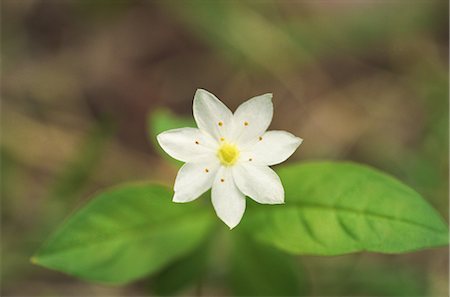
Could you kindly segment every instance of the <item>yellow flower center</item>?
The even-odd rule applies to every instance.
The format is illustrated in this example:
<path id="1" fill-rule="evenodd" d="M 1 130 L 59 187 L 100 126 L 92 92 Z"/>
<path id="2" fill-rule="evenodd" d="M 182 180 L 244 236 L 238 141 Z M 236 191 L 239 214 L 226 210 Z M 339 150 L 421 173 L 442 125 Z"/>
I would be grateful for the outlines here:
<path id="1" fill-rule="evenodd" d="M 236 145 L 228 143 L 229 142 L 224 142 L 220 147 L 218 151 L 218 157 L 222 164 L 226 166 L 230 166 L 235 164 L 238 158 L 240 153 Z"/>

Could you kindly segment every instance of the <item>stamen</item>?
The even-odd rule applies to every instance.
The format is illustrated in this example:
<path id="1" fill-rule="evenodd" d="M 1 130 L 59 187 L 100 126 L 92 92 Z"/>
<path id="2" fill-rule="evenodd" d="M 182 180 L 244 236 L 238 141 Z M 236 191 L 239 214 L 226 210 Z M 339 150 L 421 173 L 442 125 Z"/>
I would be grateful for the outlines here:
<path id="1" fill-rule="evenodd" d="M 205 172 L 208 173 L 209 171 L 209 169 L 207 168 L 205 168 Z"/>
<path id="2" fill-rule="evenodd" d="M 195 145 L 196 143 L 198 146 L 199 142 L 200 141 L 195 141 Z"/>
<path id="3" fill-rule="evenodd" d="M 225 140 L 222 136 L 220 139 L 220 141 L 224 141 Z"/>
<path id="4" fill-rule="evenodd" d="M 244 121 L 244 125 L 247 126 L 250 124 L 246 121 L 245 123 Z"/>
<path id="5" fill-rule="evenodd" d="M 261 137 L 259 137 L 259 141 L 262 141 L 263 138 Z"/>
<path id="6" fill-rule="evenodd" d="M 249 161 L 252 161 L 254 159 L 250 158 L 249 157 Z"/>
<path id="7" fill-rule="evenodd" d="M 222 178 L 220 181 L 223 183 L 225 180 Z"/>
<path id="8" fill-rule="evenodd" d="M 221 121 L 219 122 L 218 123 L 219 126 L 223 126 L 223 122 Z"/>

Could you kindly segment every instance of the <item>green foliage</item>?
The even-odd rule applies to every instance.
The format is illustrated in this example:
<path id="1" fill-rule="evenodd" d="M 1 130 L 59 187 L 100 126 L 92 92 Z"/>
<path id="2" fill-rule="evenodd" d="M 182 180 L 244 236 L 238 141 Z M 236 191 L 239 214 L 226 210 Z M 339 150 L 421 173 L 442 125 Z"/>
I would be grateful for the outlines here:
<path id="1" fill-rule="evenodd" d="M 164 1 L 159 4 L 177 14 L 180 20 L 187 24 L 188 28 L 219 51 L 228 56 L 232 62 L 237 63 L 241 67 L 244 62 L 259 66 L 272 73 L 288 70 L 295 71 L 295 67 L 313 62 L 322 57 L 338 52 L 349 52 L 355 54 L 366 52 L 381 41 L 403 39 L 426 28 L 432 27 L 443 18 L 436 18 L 435 5 L 425 2 L 416 2 L 407 9 L 395 2 L 384 5 L 356 8 L 349 13 L 337 13 L 330 17 L 312 19 L 306 18 L 287 18 L 279 13 L 278 5 L 274 5 L 269 1 L 260 1 L 256 4 L 251 1 L 233 1 L 219 0 L 213 1 L 194 0 L 190 1 Z"/>
<path id="2" fill-rule="evenodd" d="M 99 161 L 104 153 L 106 146 L 114 131 L 114 126 L 108 119 L 104 119 L 92 127 L 83 140 L 72 159 L 68 163 L 56 180 L 50 194 L 51 198 L 59 200 L 63 197 L 66 203 L 78 195 L 92 175 L 94 173 Z"/>
<path id="3" fill-rule="evenodd" d="M 242 236 L 236 236 L 232 252 L 231 263 L 231 270 L 229 274 L 232 292 L 234 296 L 292 296 L 307 295 L 307 288 L 305 276 L 300 274 L 294 258 L 272 247 L 260 244 Z"/>
<path id="4" fill-rule="evenodd" d="M 349 278 L 348 274 L 346 279 L 338 278 L 341 282 L 335 282 L 335 287 L 331 286 L 325 286 L 324 291 L 329 293 L 326 295 L 339 294 L 342 296 L 348 295 L 357 296 L 403 296 L 407 297 L 412 296 L 426 296 L 424 281 L 416 274 L 410 271 L 404 269 L 400 269 L 397 267 L 394 271 L 391 266 L 390 269 L 384 268 L 378 268 L 368 265 L 361 269 L 357 269 Z M 333 274 L 334 278 L 336 278 L 336 273 L 340 273 L 338 268 Z M 342 275 L 346 275 L 343 270 Z"/>
<path id="5" fill-rule="evenodd" d="M 448 227 L 436 212 L 419 194 L 395 179 L 378 171 L 365 166 L 349 163 L 318 162 L 283 167 L 278 172 L 286 190 L 286 205 L 271 206 L 256 205 L 246 213 L 242 226 L 258 239 L 294 254 L 335 255 L 361 251 L 367 251 L 387 253 L 398 253 L 439 246 L 448 245 Z"/>
<path id="6" fill-rule="evenodd" d="M 355 54 L 366 54 L 373 49 L 373 45 L 378 44 L 382 41 L 394 39 L 399 40 L 411 38 L 411 35 L 425 28 L 430 28 L 440 19 L 436 17 L 435 11 L 436 7 L 426 2 L 416 2 L 407 9 L 401 9 L 401 4 L 393 1 L 385 6 L 358 8 L 358 12 L 336 14 L 335 18 L 326 18 L 310 20 L 298 19 L 294 19 L 286 24 L 280 24 L 281 27 L 285 27 L 299 47 L 312 54 L 317 58 L 324 56 L 336 51 L 343 52 L 349 52 Z"/>
<path id="7" fill-rule="evenodd" d="M 316 296 L 426 296 L 427 280 L 423 278 L 423 270 L 416 267 L 411 263 L 411 257 L 405 256 L 375 255 L 367 254 L 351 254 L 346 256 L 334 257 L 308 257 L 304 260 L 305 264 L 308 268 L 308 274 L 312 282 L 311 286 L 315 290 L 309 295 Z"/>
<path id="8" fill-rule="evenodd" d="M 393 178 L 368 167 L 350 163 L 317 162 L 283 167 L 278 170 L 286 192 L 286 204 L 274 206 L 250 204 L 240 229 L 277 248 L 296 254 L 333 255 L 362 251 L 397 253 L 444 245 L 448 243 L 448 228 L 436 212 L 419 194 Z M 113 284 L 126 283 L 160 271 L 154 276 L 152 289 L 159 295 L 173 295 L 193 282 L 201 279 L 208 261 L 208 254 L 204 245 L 216 219 L 196 202 L 188 204 L 175 204 L 171 202 L 171 192 L 164 187 L 150 184 L 133 184 L 115 188 L 97 195 L 93 200 L 67 220 L 32 259 L 34 263 L 92 281 Z M 306 295 L 308 289 L 293 258 L 269 246 L 258 244 L 236 233 L 232 251 L 230 279 L 233 292 L 236 296 L 253 295 Z"/>
<path id="9" fill-rule="evenodd" d="M 153 292 L 158 296 L 172 296 L 184 289 L 194 282 L 201 282 L 201 280 L 206 271 L 209 255 L 209 244 L 204 244 L 188 255 L 168 266 L 153 278 L 151 287 Z"/>
<path id="10" fill-rule="evenodd" d="M 188 127 L 196 127 L 195 123 L 192 117 L 186 118 L 174 115 L 173 113 L 168 110 L 164 109 L 158 109 L 148 116 L 148 126 L 150 135 L 149 135 L 152 140 L 156 140 L 156 136 L 160 133 L 172 129 Z"/>
<path id="11" fill-rule="evenodd" d="M 222 53 L 229 57 L 231 61 L 242 66 L 242 63 L 249 63 L 245 66 L 258 66 L 270 72 L 290 68 L 298 62 L 310 59 L 302 48 L 296 45 L 287 33 L 261 15 L 252 10 L 246 3 L 237 1 L 207 1 L 195 0 L 193 1 L 167 1 L 160 3 L 167 9 L 177 14 L 182 21 L 186 23 L 187 27 Z"/>
<path id="12" fill-rule="evenodd" d="M 88 280 L 105 283 L 116 284 L 126 283 L 157 271 L 175 260 L 187 254 L 197 247 L 205 238 L 209 232 L 214 221 L 210 213 L 203 210 L 194 203 L 187 205 L 179 205 L 171 202 L 171 192 L 164 187 L 150 184 L 135 184 L 115 188 L 100 194 L 84 207 L 68 219 L 32 259 L 34 263 L 70 274 Z"/>

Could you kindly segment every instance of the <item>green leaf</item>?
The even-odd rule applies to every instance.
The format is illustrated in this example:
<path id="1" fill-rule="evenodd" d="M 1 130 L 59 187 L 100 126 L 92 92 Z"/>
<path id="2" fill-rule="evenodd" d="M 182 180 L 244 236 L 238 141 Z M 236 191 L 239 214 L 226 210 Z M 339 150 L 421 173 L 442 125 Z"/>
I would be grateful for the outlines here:
<path id="1" fill-rule="evenodd" d="M 169 130 L 174 129 L 188 127 L 196 127 L 196 125 L 193 118 L 177 116 L 168 110 L 164 109 L 157 109 L 149 115 L 147 119 L 148 133 L 153 145 L 157 151 L 160 155 L 176 164 L 181 166 L 183 163 L 173 159 L 164 152 L 159 145 L 156 138 L 159 133 Z"/>
<path id="2" fill-rule="evenodd" d="M 206 271 L 207 264 L 209 256 L 209 244 L 204 244 L 188 255 L 170 265 L 154 277 L 152 281 L 152 291 L 158 296 L 174 296 L 175 294 L 188 287 L 196 281 L 201 280 Z"/>
<path id="3" fill-rule="evenodd" d="M 158 270 L 192 251 L 203 241 L 209 232 L 214 221 L 211 213 L 205 210 L 195 203 L 179 205 L 171 202 L 172 194 L 167 188 L 161 186 L 149 184 L 133 184 L 114 188 L 99 194 L 94 199 L 68 219 L 32 259 L 32 262 L 88 280 L 104 283 L 117 284 L 126 283 L 141 278 Z"/>
<path id="4" fill-rule="evenodd" d="M 155 140 L 157 135 L 162 132 L 172 129 L 187 127 L 197 127 L 192 117 L 184 117 L 178 116 L 174 114 L 170 111 L 165 109 L 156 109 L 148 118 L 148 127 L 150 136 Z"/>
<path id="5" fill-rule="evenodd" d="M 295 254 L 336 255 L 361 251 L 367 251 L 387 253 L 400 253 L 432 247 L 448 245 L 448 226 L 434 209 L 415 191 L 393 178 L 377 170 L 364 166 L 351 163 L 315 162 L 279 168 L 278 172 L 285 188 L 287 202 L 283 205 L 271 206 L 254 205 L 246 214 L 243 221 L 243 226 L 259 239 Z"/>
<path id="6" fill-rule="evenodd" d="M 234 244 L 231 256 L 231 267 L 229 275 L 232 291 L 234 296 L 292 296 L 307 295 L 308 290 L 304 275 L 300 275 L 300 270 L 295 258 L 269 246 L 260 244 L 242 236 L 235 236 Z"/>

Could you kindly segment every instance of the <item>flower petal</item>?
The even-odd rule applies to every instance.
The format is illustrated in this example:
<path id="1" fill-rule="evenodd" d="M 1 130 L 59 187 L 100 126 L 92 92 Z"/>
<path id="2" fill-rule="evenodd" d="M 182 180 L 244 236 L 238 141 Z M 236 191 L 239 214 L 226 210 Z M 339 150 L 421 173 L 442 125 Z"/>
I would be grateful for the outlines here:
<path id="1" fill-rule="evenodd" d="M 284 189 L 278 176 L 272 169 L 267 166 L 261 165 L 253 165 L 249 163 L 244 163 L 233 167 L 233 176 L 236 184 L 240 191 L 254 200 L 259 203 L 268 204 L 280 204 L 284 203 Z"/>
<path id="2" fill-rule="evenodd" d="M 245 102 L 238 107 L 234 114 L 234 123 L 235 125 L 233 133 L 233 137 L 236 142 L 242 146 L 254 141 L 266 131 L 272 121 L 273 111 L 272 94 L 266 94 L 254 97 Z"/>
<path id="3" fill-rule="evenodd" d="M 211 163 L 187 163 L 182 166 L 177 175 L 174 186 L 175 194 L 172 201 L 181 203 L 193 201 L 211 188 L 220 164 L 216 161 Z"/>
<path id="4" fill-rule="evenodd" d="M 218 217 L 229 226 L 230 229 L 234 228 L 240 221 L 245 211 L 245 198 L 244 194 L 240 192 L 235 183 L 230 168 L 222 167 L 218 172 L 212 187 L 212 203 Z"/>
<path id="5" fill-rule="evenodd" d="M 232 125 L 233 115 L 231 111 L 215 96 L 207 91 L 199 88 L 194 95 L 193 112 L 195 120 L 199 129 L 207 133 L 213 138 L 217 140 L 223 137 L 227 137 Z"/>
<path id="6" fill-rule="evenodd" d="M 203 161 L 206 159 L 214 157 L 215 153 L 214 146 L 214 141 L 208 136 L 203 133 L 198 129 L 194 128 L 180 128 L 166 131 L 158 135 L 157 138 L 158 142 L 165 152 L 169 154 L 172 157 L 183 162 L 196 162 Z"/>
<path id="7" fill-rule="evenodd" d="M 271 166 L 283 162 L 291 156 L 301 144 L 303 140 L 286 131 L 268 131 L 261 136 L 260 140 L 246 150 L 241 152 L 241 160 L 245 162 L 250 160 L 255 164 Z"/>

